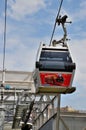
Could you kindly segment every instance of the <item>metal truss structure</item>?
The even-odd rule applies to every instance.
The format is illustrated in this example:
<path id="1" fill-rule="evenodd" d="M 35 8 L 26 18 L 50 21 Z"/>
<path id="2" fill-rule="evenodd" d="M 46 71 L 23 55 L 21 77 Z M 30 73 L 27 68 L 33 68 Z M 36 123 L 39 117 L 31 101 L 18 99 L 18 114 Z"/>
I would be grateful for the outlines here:
<path id="1" fill-rule="evenodd" d="M 3 116 L 5 117 L 0 119 L 0 129 L 3 130 L 4 125 L 3 124 L 3 119 L 4 119 L 4 123 L 7 124 L 5 123 L 13 122 L 14 115 L 16 110 L 17 104 L 18 106 L 21 100 L 23 102 L 21 102 L 22 104 L 27 102 L 25 102 L 26 96 L 25 92 L 26 94 L 26 92 L 30 93 L 34 93 L 35 91 L 34 84 L 32 78 L 32 72 L 16 71 L 5 71 L 4 76 L 4 82 L 5 80 L 4 85 L 2 90 L 2 86 L 0 85 L 0 115 L 1 117 L 2 113 L 6 114 Z M 3 84 L 2 83 L 2 77 L 3 71 L 0 71 L 0 84 Z M 29 105 L 31 101 L 31 96 L 29 99 Z M 2 102 L 2 98 L 3 96 L 3 100 Z M 29 94 L 28 98 L 30 96 Z"/>
<path id="2" fill-rule="evenodd" d="M 39 125 L 39 128 L 48 118 L 49 120 L 49 116 L 53 114 L 55 108 L 54 105 L 54 100 L 56 99 L 57 95 L 41 94 L 37 94 L 35 93 L 35 89 L 33 81 L 32 76 L 33 73 L 31 72 L 13 71 L 5 71 L 5 79 L 3 91 L 3 103 L 1 100 L 2 100 L 1 95 L 2 97 L 2 88 L 0 87 L 0 113 L 4 113 L 4 118 L 1 118 L 0 122 L 1 126 L 0 125 L 1 130 L 5 129 L 4 128 L 4 124 L 7 124 L 11 122 L 12 128 L 15 129 L 20 128 L 21 126 L 21 122 L 24 121 L 27 116 L 28 111 L 30 111 L 30 105 L 34 99 L 34 105 L 30 115 L 30 117 L 28 121 L 32 123 L 34 127 L 34 129 L 38 129 L 38 126 L 37 121 L 40 116 L 41 113 L 43 117 L 44 122 L 41 121 L 42 124 Z M 3 71 L 0 71 L 0 82 L 2 85 L 2 75 Z M 52 114 L 49 114 L 49 110 L 48 109 L 52 107 L 53 108 L 52 110 Z M 40 120 L 42 120 L 41 118 Z"/>

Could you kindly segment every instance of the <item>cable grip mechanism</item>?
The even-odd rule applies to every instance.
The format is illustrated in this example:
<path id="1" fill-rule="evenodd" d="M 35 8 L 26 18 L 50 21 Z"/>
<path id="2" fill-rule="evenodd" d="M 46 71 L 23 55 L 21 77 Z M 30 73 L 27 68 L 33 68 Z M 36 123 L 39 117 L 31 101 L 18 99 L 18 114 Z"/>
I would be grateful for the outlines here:
<path id="1" fill-rule="evenodd" d="M 57 45 L 55 44 L 60 44 L 61 42 L 63 46 L 67 46 L 66 41 L 68 40 L 67 37 L 67 30 L 65 24 L 66 23 L 73 23 L 70 21 L 66 21 L 68 17 L 69 16 L 65 15 L 64 15 L 62 18 L 60 14 L 59 18 L 56 18 L 56 23 L 58 23 L 58 27 L 61 23 L 64 33 L 64 35 L 62 39 L 58 41 L 54 40 L 53 39 L 52 45 L 55 46 Z"/>

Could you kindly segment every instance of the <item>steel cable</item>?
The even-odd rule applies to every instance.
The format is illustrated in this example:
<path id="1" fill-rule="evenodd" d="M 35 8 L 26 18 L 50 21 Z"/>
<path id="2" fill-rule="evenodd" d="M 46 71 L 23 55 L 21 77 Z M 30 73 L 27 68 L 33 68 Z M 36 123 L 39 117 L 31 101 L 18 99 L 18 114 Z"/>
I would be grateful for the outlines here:
<path id="1" fill-rule="evenodd" d="M 50 41 L 50 46 L 52 43 L 52 41 L 54 34 L 56 26 L 56 20 L 58 19 L 60 12 L 62 6 L 63 0 L 61 0 L 61 1 L 58 12 L 56 18 L 53 30 Z"/>
<path id="2" fill-rule="evenodd" d="M 3 53 L 3 67 L 2 80 L 2 84 L 4 81 L 4 77 L 5 65 L 5 57 L 6 53 L 5 55 L 6 51 L 6 27 L 7 15 L 7 0 L 5 0 L 5 16 L 4 29 L 4 40 Z"/>

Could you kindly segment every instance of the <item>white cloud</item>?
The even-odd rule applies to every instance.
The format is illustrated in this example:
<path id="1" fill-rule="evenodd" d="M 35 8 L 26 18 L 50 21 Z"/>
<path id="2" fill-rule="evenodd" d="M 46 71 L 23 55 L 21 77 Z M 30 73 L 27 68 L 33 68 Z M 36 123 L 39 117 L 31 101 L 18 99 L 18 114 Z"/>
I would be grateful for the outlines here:
<path id="1" fill-rule="evenodd" d="M 81 7 L 84 8 L 82 7 L 86 8 L 86 1 L 82 1 L 80 4 Z"/>
<path id="2" fill-rule="evenodd" d="M 4 30 L 4 23 L 2 19 L 0 19 L 0 35 L 3 34 Z"/>
<path id="3" fill-rule="evenodd" d="M 74 86 L 76 87 L 76 91 L 74 92 L 75 93 L 69 96 L 70 95 L 65 96 L 64 94 L 62 101 L 62 104 L 65 105 L 69 105 L 70 107 L 70 105 L 76 108 L 77 109 L 86 109 L 86 107 L 85 100 L 84 100 L 86 97 L 85 90 L 86 92 L 86 41 L 84 38 L 83 40 L 81 39 L 77 40 L 79 39 L 73 39 L 75 40 L 71 40 L 69 44 L 69 48 L 73 59 L 76 64 L 76 68 L 75 75 L 73 83 L 73 87 Z M 75 104 L 74 102 L 75 100 Z M 83 106 L 84 104 L 84 108 Z"/>
<path id="4" fill-rule="evenodd" d="M 10 7 L 8 11 L 8 15 L 13 18 L 19 20 L 23 18 L 28 15 L 35 13 L 41 9 L 45 8 L 46 6 L 45 1 L 43 0 L 33 0 L 35 1 L 31 0 L 15 0 L 15 2 L 14 2 L 12 0 L 8 1 L 9 8 Z"/>
<path id="5" fill-rule="evenodd" d="M 10 37 L 7 39 L 6 50 L 6 55 L 5 64 L 5 68 L 8 70 L 22 70 L 29 71 L 33 71 L 35 62 L 37 50 L 41 40 L 42 39 L 34 38 L 35 39 L 31 38 L 27 39 L 26 42 L 26 43 L 21 40 L 23 39 L 16 36 L 14 37 Z M 2 67 L 2 60 L 3 54 L 1 54 L 0 57 L 1 57 L 0 59 L 1 69 Z"/>
<path id="6" fill-rule="evenodd" d="M 73 18 L 75 21 L 79 20 L 77 21 L 84 20 L 86 17 L 86 1 L 81 1 L 79 9 L 78 7 L 77 9 L 73 14 Z"/>
<path id="7" fill-rule="evenodd" d="M 86 40 L 84 39 L 82 40 L 72 40 L 72 43 L 70 45 L 71 53 L 76 64 L 76 69 L 75 80 L 74 81 L 78 84 L 82 84 L 82 87 L 86 86 Z"/>

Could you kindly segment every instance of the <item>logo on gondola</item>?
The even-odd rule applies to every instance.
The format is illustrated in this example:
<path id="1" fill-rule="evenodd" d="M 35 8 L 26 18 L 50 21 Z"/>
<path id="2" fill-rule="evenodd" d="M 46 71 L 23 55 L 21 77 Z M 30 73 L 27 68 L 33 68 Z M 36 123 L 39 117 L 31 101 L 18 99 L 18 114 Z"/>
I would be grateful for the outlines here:
<path id="1" fill-rule="evenodd" d="M 57 85 L 61 85 L 64 81 L 64 79 L 61 74 L 57 75 L 51 74 L 53 75 L 46 75 L 45 78 L 45 82 L 46 84 Z"/>
<path id="2" fill-rule="evenodd" d="M 40 73 L 41 85 L 44 86 L 57 86 L 68 87 L 70 85 L 72 74 L 62 73 Z"/>

